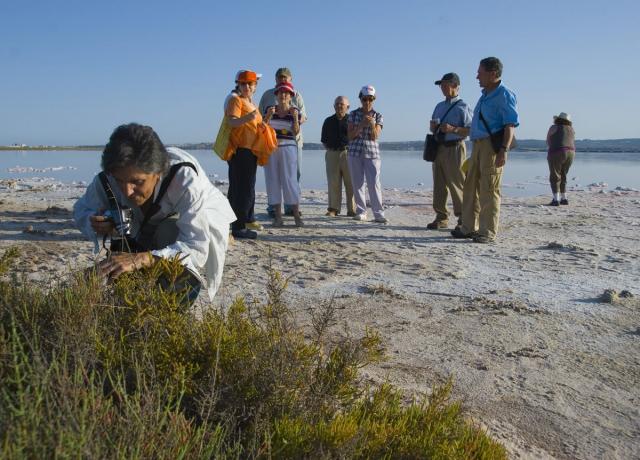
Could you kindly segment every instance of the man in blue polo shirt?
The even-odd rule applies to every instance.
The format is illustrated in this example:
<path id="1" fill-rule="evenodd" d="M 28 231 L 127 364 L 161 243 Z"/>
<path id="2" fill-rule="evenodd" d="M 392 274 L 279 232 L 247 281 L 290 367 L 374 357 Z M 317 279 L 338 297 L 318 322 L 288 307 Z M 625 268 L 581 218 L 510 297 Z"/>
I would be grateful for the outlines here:
<path id="1" fill-rule="evenodd" d="M 515 128 L 519 125 L 515 94 L 501 83 L 503 65 L 497 57 L 489 57 L 481 60 L 476 76 L 482 89 L 482 94 L 476 105 L 471 125 L 470 138 L 474 144 L 463 192 L 463 202 L 462 223 L 451 232 L 455 238 L 471 238 L 478 243 L 490 243 L 495 241 L 498 229 L 501 197 L 501 179 L 509 148 L 514 138 Z M 503 130 L 500 146 L 496 151 L 492 145 L 491 134 Z"/>

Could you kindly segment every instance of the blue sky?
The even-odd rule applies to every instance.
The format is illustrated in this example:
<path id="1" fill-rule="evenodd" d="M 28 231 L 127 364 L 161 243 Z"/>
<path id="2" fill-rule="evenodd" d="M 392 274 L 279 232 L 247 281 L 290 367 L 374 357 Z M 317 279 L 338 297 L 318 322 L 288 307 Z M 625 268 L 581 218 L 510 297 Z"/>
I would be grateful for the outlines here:
<path id="1" fill-rule="evenodd" d="M 310 120 L 302 127 L 307 141 L 319 141 L 321 122 L 332 113 L 333 98 L 340 93 L 349 96 L 355 109 L 359 87 L 372 83 L 379 92 L 375 107 L 386 117 L 382 141 L 422 140 L 434 106 L 443 96 L 432 82 L 451 70 L 461 75 L 461 96 L 473 106 L 481 93 L 474 76 L 480 59 L 493 54 L 504 62 L 503 82 L 517 93 L 521 118 L 518 138 L 544 138 L 553 115 L 565 110 L 573 116 L 577 137 L 594 139 L 640 137 L 640 124 L 633 115 L 640 104 L 640 31 L 638 1 L 465 1 L 450 2 L 414 1 L 226 1 L 39 1 L 0 2 L 0 144 L 103 144 L 117 124 L 134 121 L 152 125 L 166 143 L 213 141 L 222 116 L 222 104 L 238 68 L 250 68 L 264 74 L 256 96 L 273 85 L 273 74 L 279 66 L 291 67 L 296 87 L 303 93 Z"/>

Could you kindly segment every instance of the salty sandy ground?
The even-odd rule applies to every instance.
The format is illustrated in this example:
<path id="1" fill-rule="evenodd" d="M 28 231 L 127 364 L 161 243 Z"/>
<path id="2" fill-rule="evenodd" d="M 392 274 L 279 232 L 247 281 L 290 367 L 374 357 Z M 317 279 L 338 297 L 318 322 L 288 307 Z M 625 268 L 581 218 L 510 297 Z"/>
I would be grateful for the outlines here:
<path id="1" fill-rule="evenodd" d="M 640 458 L 640 192 L 632 190 L 607 191 L 588 187 L 570 194 L 570 206 L 547 208 L 548 197 L 504 198 L 498 244 L 484 245 L 450 238 L 448 231 L 427 231 L 424 226 L 433 219 L 430 191 L 384 190 L 389 225 L 325 217 L 326 192 L 305 190 L 302 206 L 305 228 L 295 228 L 291 219 L 284 228 L 272 229 L 265 214 L 257 214 L 266 227 L 257 241 L 235 241 L 228 253 L 223 286 L 212 305 L 200 298 L 199 308 L 224 308 L 239 294 L 258 301 L 264 299 L 265 271 L 271 257 L 272 266 L 290 278 L 289 299 L 303 326 L 320 301 L 334 300 L 340 322 L 356 334 L 371 326 L 383 335 L 389 360 L 364 370 L 365 378 L 376 382 L 389 380 L 411 394 L 428 391 L 432 385 L 454 377 L 456 397 L 462 400 L 470 415 L 506 445 L 513 458 Z M 70 212 L 73 202 L 83 193 L 84 185 L 31 180 L 24 181 L 4 180 L 0 182 L 0 250 L 15 244 L 22 248 L 22 268 L 30 278 L 46 283 L 68 270 L 85 267 L 93 262 L 92 245 L 74 228 Z M 601 296 L 609 288 L 629 295 L 612 301 Z M 255 210 L 264 211 L 266 197 L 259 193 Z"/>

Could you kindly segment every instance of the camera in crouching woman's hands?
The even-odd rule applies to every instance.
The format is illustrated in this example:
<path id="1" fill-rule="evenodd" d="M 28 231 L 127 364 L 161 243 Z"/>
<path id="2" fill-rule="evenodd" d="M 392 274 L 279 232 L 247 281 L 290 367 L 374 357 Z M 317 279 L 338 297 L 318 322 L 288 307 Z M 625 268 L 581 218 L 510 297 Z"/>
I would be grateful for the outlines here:
<path id="1" fill-rule="evenodd" d="M 116 231 L 119 235 L 123 236 L 131 234 L 131 225 L 133 214 L 131 209 L 127 207 L 121 207 L 114 209 L 108 209 L 104 211 L 102 215 L 106 220 L 111 221 L 114 225 Z"/>
<path id="2" fill-rule="evenodd" d="M 131 231 L 133 215 L 132 209 L 127 207 L 119 207 L 117 208 L 105 210 L 102 215 L 105 219 L 110 221 L 114 224 L 115 232 L 111 236 L 111 241 L 110 250 L 114 252 L 136 252 L 134 249 L 135 241 L 131 236 Z"/>

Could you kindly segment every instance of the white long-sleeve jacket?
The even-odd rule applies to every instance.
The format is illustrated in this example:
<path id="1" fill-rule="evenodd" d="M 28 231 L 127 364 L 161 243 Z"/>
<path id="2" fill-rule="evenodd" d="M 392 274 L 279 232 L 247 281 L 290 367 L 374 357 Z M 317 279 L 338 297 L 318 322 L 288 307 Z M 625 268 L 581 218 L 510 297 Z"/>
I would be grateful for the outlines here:
<path id="1" fill-rule="evenodd" d="M 211 300 L 220 286 L 229 236 L 229 224 L 237 219 L 227 199 L 210 181 L 198 161 L 191 155 L 183 150 L 173 147 L 169 147 L 170 166 L 182 162 L 190 162 L 196 167 L 197 173 L 191 167 L 180 167 L 159 204 L 161 209 L 149 219 L 149 226 L 158 223 L 170 215 L 178 214 L 177 224 L 178 234 L 176 242 L 165 247 L 150 252 L 155 256 L 169 258 L 179 254 L 183 257 L 183 265 L 197 273 L 204 271 L 209 296 Z M 99 241 L 90 224 L 90 217 L 109 207 L 108 199 L 101 182 L 96 176 L 83 195 L 74 205 L 73 213 L 76 224 L 83 234 L 95 243 L 95 250 L 99 250 Z M 111 176 L 107 176 L 115 197 L 122 206 L 130 207 L 133 211 L 132 235 L 136 235 L 143 220 L 142 211 L 122 194 L 116 182 Z M 153 201 L 157 197 L 164 175 L 154 190 Z"/>

